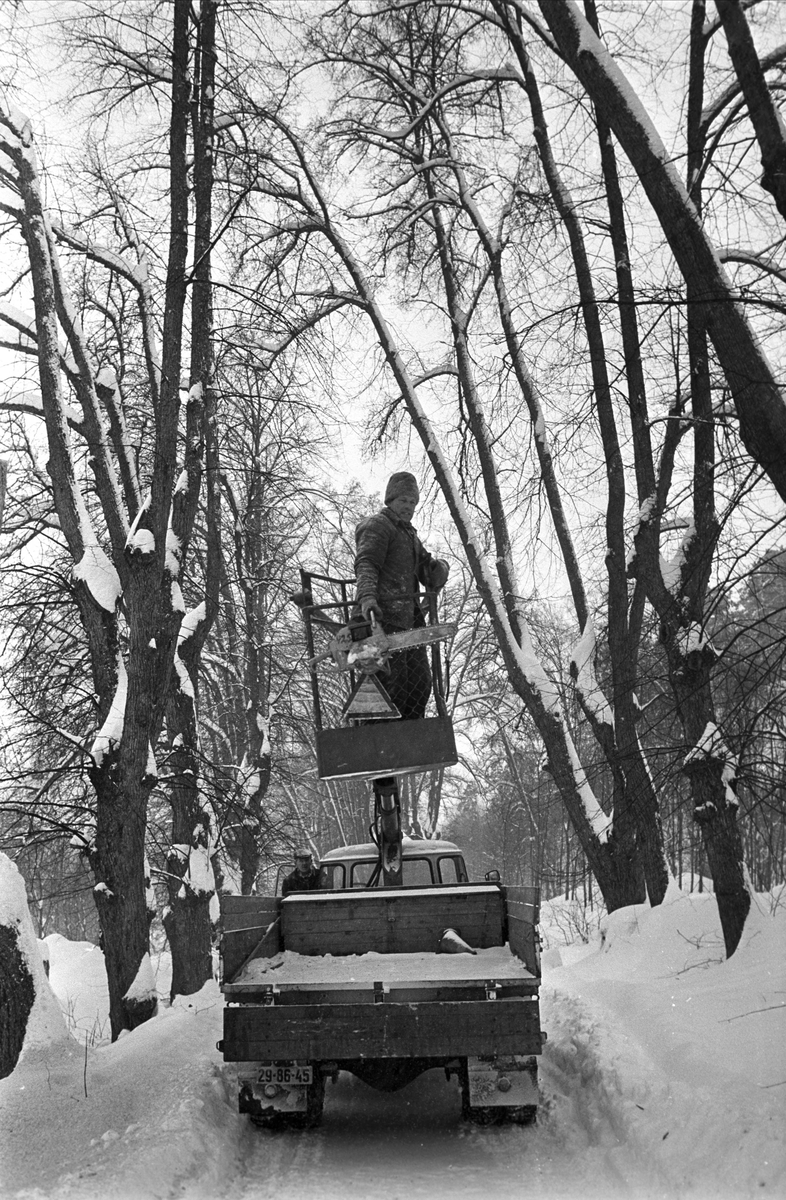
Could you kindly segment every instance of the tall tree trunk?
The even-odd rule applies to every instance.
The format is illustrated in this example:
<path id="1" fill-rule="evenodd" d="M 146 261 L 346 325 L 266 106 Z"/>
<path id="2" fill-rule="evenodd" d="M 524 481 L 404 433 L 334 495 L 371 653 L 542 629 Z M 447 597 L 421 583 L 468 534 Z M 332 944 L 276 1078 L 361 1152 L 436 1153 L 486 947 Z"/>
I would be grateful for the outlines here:
<path id="1" fill-rule="evenodd" d="M 135 789 L 119 782 L 123 777 L 123 758 L 118 750 L 109 752 L 98 767 L 91 768 L 90 772 L 97 798 L 96 843 L 88 855 L 96 880 L 94 896 L 98 913 L 107 975 L 110 1006 L 109 1013 L 113 1039 L 124 1029 L 133 1029 L 151 1017 L 156 1010 L 157 1000 L 149 954 L 149 932 L 151 916 L 147 903 L 145 880 L 145 835 L 147 802 L 152 779 L 141 779 Z"/>
<path id="2" fill-rule="evenodd" d="M 172 812 L 171 844 L 166 859 L 166 873 L 169 901 L 163 920 L 172 955 L 171 997 L 196 993 L 212 975 L 210 907 L 215 891 L 211 860 L 211 821 L 201 799 L 197 770 L 199 759 L 197 741 L 196 707 L 193 688 L 181 685 L 171 695 L 167 709 L 168 752 L 167 761 L 167 790 Z"/>
<path id="3" fill-rule="evenodd" d="M 88 343 L 59 267 L 52 226 L 44 214 L 30 126 L 0 114 L 2 126 L 13 131 L 12 139 L 0 135 L 0 147 L 14 164 L 23 206 L 20 218 L 30 260 L 41 392 L 55 505 L 61 529 L 74 563 L 74 589 L 90 653 L 100 728 L 93 746 L 89 774 L 96 793 L 95 837 L 86 831 L 85 848 L 95 876 L 95 895 L 106 961 L 113 1038 L 147 1018 L 155 1010 L 156 994 L 149 958 L 145 860 L 146 807 L 155 776 L 153 755 L 161 730 L 183 610 L 177 580 L 196 508 L 196 496 L 188 496 L 173 515 L 172 497 L 180 432 L 182 340 L 187 281 L 189 194 L 188 116 L 191 5 L 188 0 L 174 0 L 171 62 L 172 96 L 169 130 L 170 229 L 160 370 L 153 348 L 146 263 L 140 247 L 136 269 L 118 256 L 91 247 L 89 256 L 118 272 L 136 289 L 148 373 L 148 401 L 153 430 L 149 495 L 135 513 L 131 531 L 122 501 L 135 504 L 139 491 L 128 448 L 108 441 L 122 435 L 115 393 L 98 382 Z M 94 478 L 91 510 L 82 495 L 81 463 L 77 469 L 62 391 L 61 328 L 77 368 L 67 371 L 82 411 L 81 432 Z M 121 653 L 117 609 L 121 594 L 128 627 L 128 647 Z M 99 510 L 104 522 L 99 540 L 90 516 Z M 109 412 L 108 432 L 99 397 Z M 173 550 L 173 529 L 181 549 Z"/>
<path id="4" fill-rule="evenodd" d="M 214 168 L 215 39 L 217 0 L 205 0 L 200 10 L 195 52 L 191 108 L 194 155 L 194 264 L 192 274 L 190 388 L 186 410 L 185 487 L 176 487 L 172 509 L 173 550 L 171 568 L 178 576 L 195 518 L 203 477 L 207 478 L 206 515 L 205 600 L 184 617 L 175 654 L 175 668 L 166 711 L 170 753 L 169 799 L 172 811 L 172 842 L 166 859 L 169 904 L 164 923 L 172 954 L 173 973 L 170 996 L 189 995 L 199 990 L 212 974 L 211 941 L 211 906 L 215 893 L 212 854 L 211 817 L 203 803 L 199 782 L 201 771 L 197 719 L 200 655 L 217 611 L 220 580 L 219 464 L 215 430 L 215 400 L 213 374 L 213 309 L 211 264 L 212 204 Z"/>
<path id="5" fill-rule="evenodd" d="M 641 623 L 629 614 L 625 519 L 625 477 L 607 368 L 605 346 L 598 303 L 582 227 L 574 201 L 559 172 L 551 148 L 548 129 L 537 82 L 519 30 L 513 25 L 509 30 L 520 65 L 533 116 L 536 143 L 553 200 L 568 235 L 589 351 L 598 421 L 604 453 L 607 480 L 606 523 L 608 589 L 607 637 L 611 672 L 613 725 L 595 710 L 587 693 L 581 689 L 581 672 L 572 664 L 582 707 L 611 769 L 614 788 L 614 833 L 619 842 L 619 853 L 625 862 L 641 855 L 641 866 L 651 904 L 661 903 L 668 881 L 658 800 L 636 731 L 638 712 L 635 697 Z M 644 899 L 640 880 L 628 903 Z M 588 666 L 594 668 L 594 638 Z M 587 635 L 587 621 L 582 622 L 582 635 Z"/>
<path id="6" fill-rule="evenodd" d="M 638 860 L 635 823 L 631 809 L 622 804 L 615 810 L 609 835 L 601 839 L 591 821 L 587 821 L 586 804 L 575 802 L 582 789 L 573 786 L 578 760 L 563 719 L 555 721 L 542 705 L 539 690 L 524 687 L 524 675 L 520 669 L 511 676 L 514 686 L 537 721 L 538 717 L 529 705 L 535 703 L 542 712 L 544 722 L 538 726 L 548 748 L 550 765 L 583 849 L 590 860 L 610 911 L 644 899 L 643 877 Z M 450 239 L 436 202 L 434 206 L 434 226 L 448 311 L 451 322 L 458 374 L 483 475 L 484 487 L 494 534 L 496 554 L 495 563 L 510 633 L 519 647 L 527 637 L 519 604 L 520 592 L 516 581 L 507 519 L 498 481 L 493 449 L 494 440 L 486 420 L 475 378 L 467 331 L 470 306 L 461 303 Z M 436 192 L 431 188 L 432 201 L 436 201 Z M 584 786 L 590 790 L 585 777 Z"/>
<path id="7" fill-rule="evenodd" d="M 700 828 L 714 884 L 727 953 L 732 954 L 737 947 L 751 902 L 745 874 L 742 842 L 736 821 L 737 803 L 733 789 L 734 767 L 725 745 L 714 734 L 707 745 L 707 731 L 717 729 L 711 675 L 716 656 L 708 644 L 691 648 L 690 631 L 703 628 L 706 617 L 706 594 L 719 531 L 715 508 L 715 439 L 708 344 L 703 309 L 687 286 L 688 353 L 690 369 L 694 451 L 694 533 L 687 550 L 687 569 L 682 573 L 679 610 L 688 618 L 687 629 L 667 631 L 671 675 L 688 746 L 692 748 L 682 767 L 689 779 L 695 816 Z M 701 172 L 705 150 L 701 121 L 703 103 L 706 0 L 694 0 L 692 13 L 688 105 L 688 190 L 699 214 L 702 210 Z"/>
<path id="8" fill-rule="evenodd" d="M 687 330 L 693 446 L 693 527 L 683 543 L 678 585 L 668 590 L 663 582 L 655 521 L 645 521 L 636 539 L 636 570 L 659 617 L 669 668 L 669 676 L 687 752 L 682 766 L 690 785 L 695 817 L 700 826 L 713 877 L 727 954 L 735 952 L 750 905 L 736 815 L 737 802 L 734 793 L 734 760 L 718 732 L 712 690 L 712 670 L 717 655 L 705 635 L 706 599 L 719 530 L 715 507 L 715 440 L 705 307 L 689 281 L 687 288 Z M 702 206 L 700 175 L 704 152 L 700 120 L 703 96 L 705 0 L 694 0 L 692 15 L 688 107 L 688 189 L 698 214 Z"/>

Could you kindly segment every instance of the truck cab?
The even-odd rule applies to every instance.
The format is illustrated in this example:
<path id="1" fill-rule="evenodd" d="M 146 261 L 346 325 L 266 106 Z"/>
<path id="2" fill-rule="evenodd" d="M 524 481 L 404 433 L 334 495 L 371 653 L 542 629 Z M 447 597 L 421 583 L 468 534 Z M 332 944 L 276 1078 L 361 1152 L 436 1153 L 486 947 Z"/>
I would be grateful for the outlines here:
<path id="1" fill-rule="evenodd" d="M 461 850 L 452 842 L 444 840 L 424 840 L 405 837 L 402 843 L 402 882 L 404 887 L 437 887 L 469 883 L 468 874 Z M 379 849 L 374 842 L 350 845 L 330 850 L 320 861 L 320 888 L 327 890 L 346 890 L 366 888 L 374 875 L 379 862 Z M 382 877 L 378 871 L 375 886 L 382 886 Z"/>

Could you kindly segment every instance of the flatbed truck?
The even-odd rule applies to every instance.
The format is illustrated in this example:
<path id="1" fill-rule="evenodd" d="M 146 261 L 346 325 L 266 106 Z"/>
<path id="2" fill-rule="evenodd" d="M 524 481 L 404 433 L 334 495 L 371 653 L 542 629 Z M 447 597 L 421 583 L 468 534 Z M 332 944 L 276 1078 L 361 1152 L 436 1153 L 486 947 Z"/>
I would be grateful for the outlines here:
<path id="1" fill-rule="evenodd" d="M 340 847 L 322 858 L 320 890 L 281 896 L 222 896 L 221 984 L 225 1003 L 222 1049 L 225 1060 L 237 1065 L 239 1109 L 261 1126 L 311 1127 L 321 1119 L 326 1081 L 344 1069 L 379 1090 L 397 1090 L 430 1068 L 441 1068 L 461 1086 L 463 1118 L 479 1123 L 534 1121 L 538 1106 L 537 1061 L 545 1038 L 540 1026 L 539 894 L 537 887 L 508 886 L 491 879 L 470 883 L 460 849 L 451 842 L 402 839 L 402 883 L 394 887 L 380 885 L 377 844 Z"/>

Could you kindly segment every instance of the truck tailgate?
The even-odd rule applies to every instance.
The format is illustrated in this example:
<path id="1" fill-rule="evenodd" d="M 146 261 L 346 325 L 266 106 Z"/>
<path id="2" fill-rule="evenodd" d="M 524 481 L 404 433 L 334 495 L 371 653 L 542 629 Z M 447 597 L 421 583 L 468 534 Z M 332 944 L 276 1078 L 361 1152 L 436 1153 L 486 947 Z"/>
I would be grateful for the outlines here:
<path id="1" fill-rule="evenodd" d="M 535 1054 L 541 1051 L 537 980 L 505 945 L 484 949 L 473 955 L 426 952 L 335 956 L 308 956 L 289 951 L 270 960 L 252 960 L 236 983 L 225 985 L 224 1055 L 230 1061 L 278 1059 L 329 1059 L 403 1057 L 446 1057 L 488 1053 L 491 1044 L 499 1054 Z"/>
<path id="2" fill-rule="evenodd" d="M 491 1045 L 497 1054 L 533 1055 L 541 1052 L 540 1020 L 536 996 L 452 1001 L 390 1002 L 387 997 L 376 1003 L 282 1004 L 227 1005 L 224 1015 L 224 1056 L 227 1061 L 318 1060 L 406 1057 L 446 1057 L 488 1054 Z"/>

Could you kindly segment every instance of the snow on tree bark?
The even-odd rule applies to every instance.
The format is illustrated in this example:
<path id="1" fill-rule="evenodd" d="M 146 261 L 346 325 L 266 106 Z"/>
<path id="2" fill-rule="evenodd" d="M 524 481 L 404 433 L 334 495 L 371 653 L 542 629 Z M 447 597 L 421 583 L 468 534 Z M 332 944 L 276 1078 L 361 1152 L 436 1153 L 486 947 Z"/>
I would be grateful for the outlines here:
<path id="1" fill-rule="evenodd" d="M 532 114 L 535 140 L 552 199 L 567 232 L 589 352 L 598 423 L 604 455 L 607 488 L 606 507 L 607 632 L 612 702 L 610 707 L 589 675 L 594 669 L 595 637 L 585 605 L 576 609 L 585 645 L 580 664 L 570 664 L 579 702 L 606 759 L 613 781 L 614 845 L 622 863 L 628 864 L 634 900 L 637 889 L 635 864 L 640 852 L 650 902 L 660 903 L 669 883 L 658 800 L 636 731 L 638 712 L 635 700 L 638 641 L 641 629 L 636 600 L 629 606 L 625 545 L 626 482 L 609 375 L 599 306 L 579 211 L 556 163 L 536 76 L 518 24 L 510 20 L 505 3 L 495 4 L 515 52 Z M 599 126 L 604 173 L 611 210 L 616 174 Z M 634 366 L 639 359 L 629 354 L 625 366 Z"/>
<path id="2" fill-rule="evenodd" d="M 604 898 L 610 910 L 629 903 L 638 868 L 630 854 L 618 856 L 610 818 L 605 814 L 586 777 L 564 719 L 559 694 L 536 657 L 525 622 L 519 613 L 519 641 L 514 633 L 498 581 L 480 549 L 480 542 L 443 450 L 426 415 L 401 354 L 367 278 L 348 247 L 335 228 L 328 226 L 325 233 L 339 254 L 355 284 L 404 399 L 413 425 L 423 444 L 452 517 L 461 538 L 475 582 L 493 626 L 511 684 L 531 714 L 547 749 L 550 769 L 591 866 L 604 891 Z"/>
<path id="3" fill-rule="evenodd" d="M 507 293 L 502 257 L 504 242 L 502 231 L 493 235 L 482 215 L 440 99 L 443 94 L 488 78 L 522 82 L 517 70 L 508 64 L 499 70 L 457 75 L 442 87 L 437 80 L 433 94 L 424 95 L 407 76 L 405 104 L 415 107 L 421 116 L 406 129 L 372 129 L 358 117 L 357 132 L 377 143 L 384 140 L 406 169 L 415 161 L 423 187 L 438 255 L 462 401 L 481 471 L 495 547 L 495 566 L 513 641 L 521 645 L 529 640 L 524 630 L 510 536 L 495 463 L 494 440 L 483 406 L 469 342 L 469 327 L 477 300 L 461 291 L 461 250 L 453 252 L 454 198 L 451 188 L 448 215 L 443 215 L 445 173 L 452 173 L 461 206 L 468 215 L 487 260 L 500 319 L 515 376 L 532 420 L 535 444 L 551 512 L 581 628 L 586 627 L 588 616 L 586 597 L 550 453 L 543 408 L 526 366 L 520 337 Z M 609 820 L 602 812 L 599 825 L 605 847 L 607 880 L 600 883 L 615 903 L 633 903 L 645 896 L 636 851 L 638 814 L 655 826 L 650 892 L 655 901 L 665 892 L 667 874 L 659 822 L 651 817 L 657 810 L 657 800 L 648 771 L 642 766 L 629 789 L 619 759 L 642 758 L 633 715 L 625 729 L 631 733 L 621 754 L 617 754 L 613 724 L 594 720 L 593 727 L 615 775 L 614 831 L 609 840 Z M 602 421 L 609 461 L 611 542 L 616 545 L 614 628 L 626 629 L 627 581 L 625 573 L 623 524 L 624 508 L 619 450 L 615 443 L 613 422 Z M 441 148 L 435 164 L 429 159 L 428 136 L 415 137 L 405 148 L 401 143 L 427 116 L 432 136 Z M 630 695 L 628 707 L 632 715 L 631 655 L 626 644 L 616 658 Z M 548 176 L 560 198 L 567 197 L 554 170 Z M 620 860 L 619 874 L 627 883 L 615 886 L 613 860 Z M 533 99 L 536 136 L 544 131 Z M 582 839 L 593 829 L 593 822 L 579 826 Z M 412 415 L 411 391 L 401 389 Z M 600 808 L 588 800 L 588 809 L 596 818 Z M 529 645 L 527 661 L 531 671 L 535 657 Z M 574 757 L 567 753 L 562 764 L 568 770 Z M 652 802 L 644 804 L 641 797 L 648 789 Z M 586 797 L 587 782 L 583 777 L 580 789 Z M 636 795 L 636 803 L 626 804 L 626 797 Z M 603 359 L 596 354 L 593 346 L 592 363 Z M 569 197 L 560 211 L 570 209 Z M 521 43 L 525 70 L 528 63 Z"/>
<path id="4" fill-rule="evenodd" d="M 539 0 L 541 10 L 561 53 L 622 145 L 653 207 L 681 273 L 703 315 L 718 358 L 734 398 L 742 440 L 751 455 L 769 477 L 781 496 L 786 500 L 786 401 L 773 370 L 747 321 L 696 210 L 646 110 L 618 66 L 573 0 Z"/>
<path id="5" fill-rule="evenodd" d="M 71 1042 L 58 1002 L 51 991 L 39 950 L 29 911 L 25 884 L 16 866 L 7 856 L 0 854 L 0 1014 L 0 1078 L 11 1075 L 22 1053 L 59 1042 Z"/>
<path id="6" fill-rule="evenodd" d="M 204 600 L 182 616 L 165 719 L 170 746 L 168 795 L 172 811 L 172 845 L 166 861 L 169 901 L 164 922 L 173 957 L 171 996 L 196 993 L 211 976 L 211 913 L 215 899 L 215 882 L 210 861 L 212 846 L 211 818 L 199 785 L 200 761 L 197 714 L 200 659 L 204 643 L 217 612 L 221 562 L 220 539 L 220 494 L 213 369 L 213 316 L 211 270 L 216 2 L 207 0 L 200 9 L 191 108 L 194 143 L 194 263 L 191 302 L 190 385 L 186 407 L 185 466 L 173 488 L 171 524 L 167 530 L 165 565 L 175 584 L 195 521 L 203 477 L 206 482 L 206 560 Z M 186 856 L 174 850 L 180 843 L 188 847 Z"/>
<path id="7" fill-rule="evenodd" d="M 732 955 L 738 946 L 751 905 L 751 888 L 744 861 L 742 841 L 737 820 L 738 803 L 735 795 L 736 762 L 713 723 L 708 722 L 692 750 L 685 758 L 683 770 L 690 780 L 694 809 L 694 818 L 701 827 L 703 842 L 712 875 L 727 955 Z"/>

